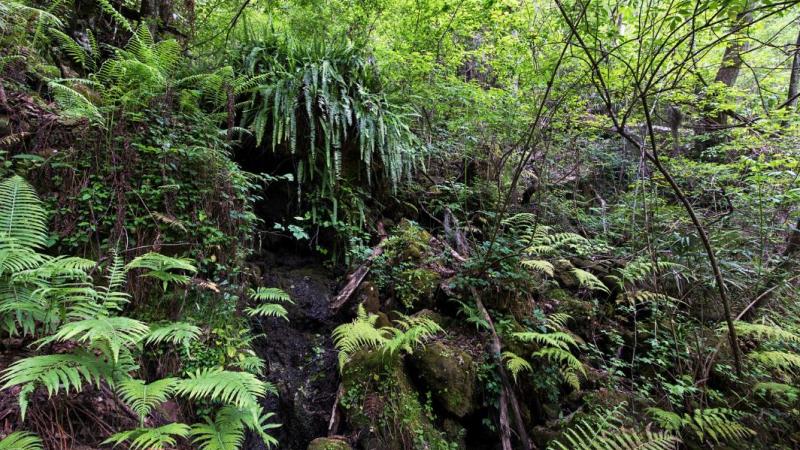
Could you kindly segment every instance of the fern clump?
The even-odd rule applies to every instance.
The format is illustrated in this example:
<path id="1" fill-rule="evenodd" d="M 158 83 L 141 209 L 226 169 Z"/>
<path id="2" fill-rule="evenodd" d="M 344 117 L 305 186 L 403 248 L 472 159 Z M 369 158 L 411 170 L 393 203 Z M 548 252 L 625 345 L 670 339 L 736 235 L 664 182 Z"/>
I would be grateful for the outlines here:
<path id="1" fill-rule="evenodd" d="M 356 318 L 350 323 L 343 324 L 337 327 L 333 333 L 334 344 L 339 351 L 339 365 L 341 370 L 355 353 L 362 350 L 378 350 L 385 353 L 394 354 L 401 352 L 411 353 L 414 347 L 420 345 L 443 330 L 438 324 L 429 318 L 422 316 L 411 317 L 401 315 L 397 321 L 398 327 L 376 327 L 378 315 L 368 314 L 362 305 L 359 305 Z"/>

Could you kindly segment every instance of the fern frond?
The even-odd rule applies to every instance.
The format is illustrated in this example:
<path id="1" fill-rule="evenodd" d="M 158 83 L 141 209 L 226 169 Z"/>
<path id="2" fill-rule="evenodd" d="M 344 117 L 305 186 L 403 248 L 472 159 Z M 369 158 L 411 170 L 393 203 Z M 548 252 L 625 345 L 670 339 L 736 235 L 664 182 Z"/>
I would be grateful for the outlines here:
<path id="1" fill-rule="evenodd" d="M 520 263 L 525 267 L 546 274 L 551 277 L 555 275 L 554 274 L 555 269 L 552 263 L 544 260 L 524 260 Z"/>
<path id="2" fill-rule="evenodd" d="M 272 301 L 292 303 L 291 299 L 288 293 L 278 288 L 259 287 L 255 290 L 251 289 L 248 295 L 253 299 L 257 301 Z"/>
<path id="3" fill-rule="evenodd" d="M 559 348 L 565 350 L 567 350 L 570 345 L 577 345 L 575 338 L 570 334 L 563 332 L 540 333 L 536 332 L 517 332 L 512 334 L 513 337 L 524 342 L 534 342 L 544 346 Z"/>
<path id="4" fill-rule="evenodd" d="M 737 421 L 743 415 L 741 412 L 724 408 L 707 408 L 705 409 L 697 409 L 691 415 L 684 414 L 683 419 L 684 425 L 692 429 L 701 441 L 705 441 L 709 437 L 715 442 L 728 441 L 744 439 L 756 434 L 752 431 Z"/>
<path id="5" fill-rule="evenodd" d="M 0 441 L 0 450 L 43 450 L 43 444 L 40 438 L 33 433 L 23 432 L 13 432 L 1 440 Z"/>
<path id="6" fill-rule="evenodd" d="M 435 322 L 429 318 L 424 316 L 406 316 L 400 314 L 396 322 L 399 328 L 389 327 L 382 328 L 385 334 L 390 338 L 382 344 L 382 351 L 393 355 L 401 350 L 412 354 L 414 347 L 422 344 L 438 333 L 443 331 L 441 327 Z"/>
<path id="7" fill-rule="evenodd" d="M 201 333 L 200 328 L 192 324 L 185 322 L 174 322 L 166 324 L 151 327 L 149 334 L 145 338 L 145 343 L 149 345 L 157 345 L 163 342 L 168 342 L 174 345 L 188 346 L 191 342 L 197 340 Z"/>
<path id="8" fill-rule="evenodd" d="M 780 351 L 761 351 L 759 352 L 753 352 L 748 355 L 749 358 L 754 361 L 769 369 L 777 370 L 785 372 L 795 372 L 800 370 L 800 355 L 792 353 Z"/>
<path id="9" fill-rule="evenodd" d="M 770 341 L 800 343 L 800 336 L 793 333 L 778 326 L 750 323 L 737 320 L 734 324 L 736 331 L 739 336 L 746 336 L 758 339 Z"/>
<path id="10" fill-rule="evenodd" d="M 161 281 L 163 289 L 166 290 L 168 283 L 174 283 L 184 285 L 190 281 L 190 276 L 180 273 L 173 272 L 180 271 L 196 274 L 197 270 L 190 259 L 170 257 L 154 252 L 150 252 L 136 258 L 126 265 L 126 270 L 137 269 L 145 269 L 143 276 L 155 278 Z"/>
<path id="11" fill-rule="evenodd" d="M 187 437 L 190 432 L 190 427 L 182 423 L 172 423 L 155 428 L 139 428 L 116 433 L 104 441 L 103 444 L 112 444 L 115 446 L 127 441 L 131 450 L 163 450 L 169 448 L 174 448 L 177 444 L 177 438 Z"/>
<path id="12" fill-rule="evenodd" d="M 683 426 L 683 422 L 682 418 L 679 414 L 656 407 L 651 407 L 646 409 L 647 414 L 651 416 L 655 421 L 656 424 L 663 429 L 672 432 L 678 432 Z"/>
<path id="13" fill-rule="evenodd" d="M 175 393 L 194 400 L 203 399 L 220 401 L 244 409 L 252 408 L 258 405 L 258 399 L 275 390 L 273 386 L 260 380 L 252 374 L 245 372 L 236 372 L 224 370 L 220 368 L 204 368 L 189 374 L 189 378 L 179 380 L 175 387 Z"/>
<path id="14" fill-rule="evenodd" d="M 505 362 L 508 369 L 511 373 L 513 378 L 516 382 L 518 374 L 524 371 L 532 372 L 533 368 L 528 361 L 512 352 L 507 351 L 502 353 L 502 358 Z"/>
<path id="15" fill-rule="evenodd" d="M 0 235 L 12 238 L 21 245 L 36 249 L 43 248 L 47 241 L 48 232 L 47 227 L 47 214 L 43 205 L 32 186 L 19 176 L 15 175 L 0 182 Z"/>
<path id="16" fill-rule="evenodd" d="M 3 384 L 2 389 L 6 389 L 12 386 L 23 385 L 44 385 L 50 396 L 63 390 L 67 391 L 71 390 L 80 391 L 85 383 L 99 383 L 104 380 L 113 380 L 113 371 L 111 365 L 93 354 L 82 351 L 72 353 L 35 356 L 19 360 L 3 371 L 0 380 Z"/>
<path id="17" fill-rule="evenodd" d="M 40 347 L 48 343 L 59 341 L 63 342 L 73 340 L 94 346 L 98 344 L 107 345 L 113 362 L 119 362 L 120 352 L 123 348 L 135 347 L 149 332 L 149 327 L 142 322 L 126 317 L 117 316 L 115 317 L 99 317 L 95 319 L 87 319 L 65 323 L 53 335 L 39 341 Z"/>
<path id="18" fill-rule="evenodd" d="M 117 391 L 120 397 L 142 420 L 149 415 L 152 409 L 166 401 L 173 391 L 177 382 L 176 378 L 164 378 L 147 384 L 142 380 L 134 379 L 130 379 L 119 382 L 117 386 Z"/>
<path id="19" fill-rule="evenodd" d="M 580 286 L 589 289 L 602 291 L 606 293 L 610 292 L 603 282 L 599 279 L 593 274 L 589 272 L 579 268 L 573 268 L 571 272 L 577 280 Z"/>
<path id="20" fill-rule="evenodd" d="M 669 432 L 653 432 L 646 428 L 643 433 L 621 427 L 621 406 L 593 419 L 583 419 L 565 431 L 562 437 L 548 445 L 548 450 L 603 450 L 607 449 L 620 450 L 672 450 L 676 449 L 681 440 Z"/>
<path id="21" fill-rule="evenodd" d="M 339 350 L 339 364 L 341 369 L 354 353 L 362 349 L 372 349 L 380 347 L 388 341 L 384 331 L 380 330 L 375 327 L 377 316 L 368 314 L 362 305 L 358 305 L 357 316 L 351 323 L 342 324 L 335 328 L 332 334 L 335 347 Z"/>
<path id="22" fill-rule="evenodd" d="M 249 307 L 244 310 L 251 317 L 255 316 L 270 317 L 279 317 L 284 319 L 288 321 L 288 312 L 284 306 L 278 304 L 270 303 L 266 303 L 253 307 Z"/>

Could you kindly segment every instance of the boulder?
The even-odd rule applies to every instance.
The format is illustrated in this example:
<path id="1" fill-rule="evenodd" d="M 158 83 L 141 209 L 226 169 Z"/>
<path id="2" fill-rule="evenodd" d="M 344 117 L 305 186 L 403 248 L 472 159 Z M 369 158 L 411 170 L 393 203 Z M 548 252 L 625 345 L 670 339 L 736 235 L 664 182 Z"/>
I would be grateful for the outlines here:
<path id="1" fill-rule="evenodd" d="M 415 374 L 426 390 L 430 391 L 433 399 L 442 409 L 457 417 L 462 418 L 477 409 L 477 370 L 471 355 L 457 347 L 445 344 L 441 341 L 437 341 L 414 353 L 411 359 L 411 365 L 415 370 Z"/>
<path id="2" fill-rule="evenodd" d="M 348 442 L 342 437 L 321 437 L 313 440 L 308 446 L 308 450 L 352 450 L 352 448 Z"/>

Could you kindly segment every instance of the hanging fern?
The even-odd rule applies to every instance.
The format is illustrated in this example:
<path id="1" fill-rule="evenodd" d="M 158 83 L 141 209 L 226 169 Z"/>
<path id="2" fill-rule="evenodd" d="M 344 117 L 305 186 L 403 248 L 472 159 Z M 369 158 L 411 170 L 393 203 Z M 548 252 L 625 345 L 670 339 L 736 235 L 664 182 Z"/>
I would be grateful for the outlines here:
<path id="1" fill-rule="evenodd" d="M 416 158 L 418 144 L 407 124 L 410 114 L 391 104 L 383 93 L 375 65 L 363 50 L 350 44 L 335 43 L 311 44 L 290 41 L 273 45 L 255 43 L 246 63 L 252 77 L 250 81 L 240 85 L 240 90 L 252 92 L 244 113 L 244 121 L 252 131 L 258 144 L 268 138 L 273 149 L 284 143 L 292 153 L 302 150 L 304 158 L 299 167 L 296 179 L 301 183 L 319 183 L 321 196 L 333 200 L 342 174 L 342 161 L 350 156 L 345 152 L 352 152 L 352 158 L 360 162 L 358 176 L 364 176 L 369 184 L 377 173 L 395 187 L 400 180 L 408 176 Z M 299 130 L 305 125 L 308 129 L 308 140 L 299 134 Z M 269 46 L 271 53 L 264 51 Z"/>

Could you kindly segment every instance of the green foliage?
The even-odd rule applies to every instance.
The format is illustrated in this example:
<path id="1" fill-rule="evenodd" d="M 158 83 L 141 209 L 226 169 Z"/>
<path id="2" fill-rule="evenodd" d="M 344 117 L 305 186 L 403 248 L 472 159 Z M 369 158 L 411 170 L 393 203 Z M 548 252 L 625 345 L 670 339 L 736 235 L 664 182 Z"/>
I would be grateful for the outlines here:
<path id="1" fill-rule="evenodd" d="M 117 387 L 117 392 L 120 397 L 140 418 L 143 421 L 155 407 L 166 401 L 173 391 L 177 381 L 175 378 L 164 378 L 148 384 L 142 380 L 132 379 L 124 380 L 119 383 Z"/>
<path id="2" fill-rule="evenodd" d="M 648 429 L 641 432 L 625 428 L 621 425 L 624 418 L 623 405 L 591 419 L 583 419 L 565 431 L 562 437 L 548 445 L 548 449 L 572 450 L 595 449 L 601 450 L 610 449 L 625 449 L 670 450 L 675 449 L 680 440 L 672 434 L 664 432 L 654 432 Z"/>
<path id="3" fill-rule="evenodd" d="M 44 448 L 41 440 L 35 434 L 24 432 L 14 432 L 0 440 L 0 450 L 41 450 Z"/>
<path id="4" fill-rule="evenodd" d="M 288 312 L 283 305 L 278 303 L 293 303 L 288 294 L 283 290 L 276 288 L 270 288 L 261 287 L 250 291 L 249 295 L 252 299 L 262 303 L 254 307 L 249 307 L 244 310 L 248 315 L 253 316 L 280 317 L 288 320 Z"/>
<path id="5" fill-rule="evenodd" d="M 533 368 L 530 363 L 523 358 L 513 353 L 513 352 L 506 351 L 502 353 L 502 357 L 505 362 L 507 367 L 515 381 L 517 380 L 519 374 L 524 371 L 529 372 L 533 372 Z"/>
<path id="6" fill-rule="evenodd" d="M 201 333 L 200 328 L 195 325 L 185 322 L 173 322 L 161 325 L 151 326 L 150 330 L 144 340 L 146 344 L 153 345 L 157 345 L 165 342 L 175 345 L 180 345 L 186 347 L 192 342 L 198 340 Z"/>
<path id="7" fill-rule="evenodd" d="M 175 271 L 184 271 L 193 274 L 197 272 L 196 268 L 189 259 L 169 257 L 155 252 L 149 252 L 134 259 L 126 265 L 126 270 L 135 269 L 144 269 L 146 273 L 142 276 L 155 278 L 161 281 L 164 291 L 169 283 L 181 284 L 186 285 L 190 280 L 190 276 L 180 273 L 175 273 Z"/>
<path id="8" fill-rule="evenodd" d="M 744 415 L 740 412 L 724 408 L 716 408 L 696 409 L 690 414 L 686 413 L 681 415 L 653 407 L 646 411 L 652 416 L 661 427 L 669 431 L 676 432 L 683 430 L 691 430 L 701 442 L 712 441 L 717 444 L 728 441 L 742 441 L 752 436 L 754 432 L 737 421 Z"/>
<path id="9" fill-rule="evenodd" d="M 44 247 L 47 241 L 47 214 L 35 191 L 24 179 L 18 176 L 14 176 L 0 182 L 0 234 L 6 238 L 11 239 L 28 248 L 37 249 Z"/>
<path id="10" fill-rule="evenodd" d="M 160 450 L 176 446 L 177 442 L 177 438 L 183 438 L 189 435 L 190 429 L 188 425 L 180 423 L 172 423 L 154 428 L 139 428 L 116 433 L 102 443 L 116 446 L 124 442 L 129 442 L 129 447 L 133 450 Z"/>
<path id="11" fill-rule="evenodd" d="M 412 353 L 414 347 L 420 345 L 436 334 L 442 331 L 441 327 L 432 320 L 423 316 L 401 316 L 397 321 L 398 327 L 387 327 L 376 328 L 377 316 L 366 312 L 363 305 L 359 305 L 356 318 L 350 323 L 346 323 L 338 326 L 333 333 L 334 344 L 339 351 L 339 365 L 341 370 L 354 354 L 362 350 L 379 350 L 386 353 L 393 354 L 400 352 Z"/>

